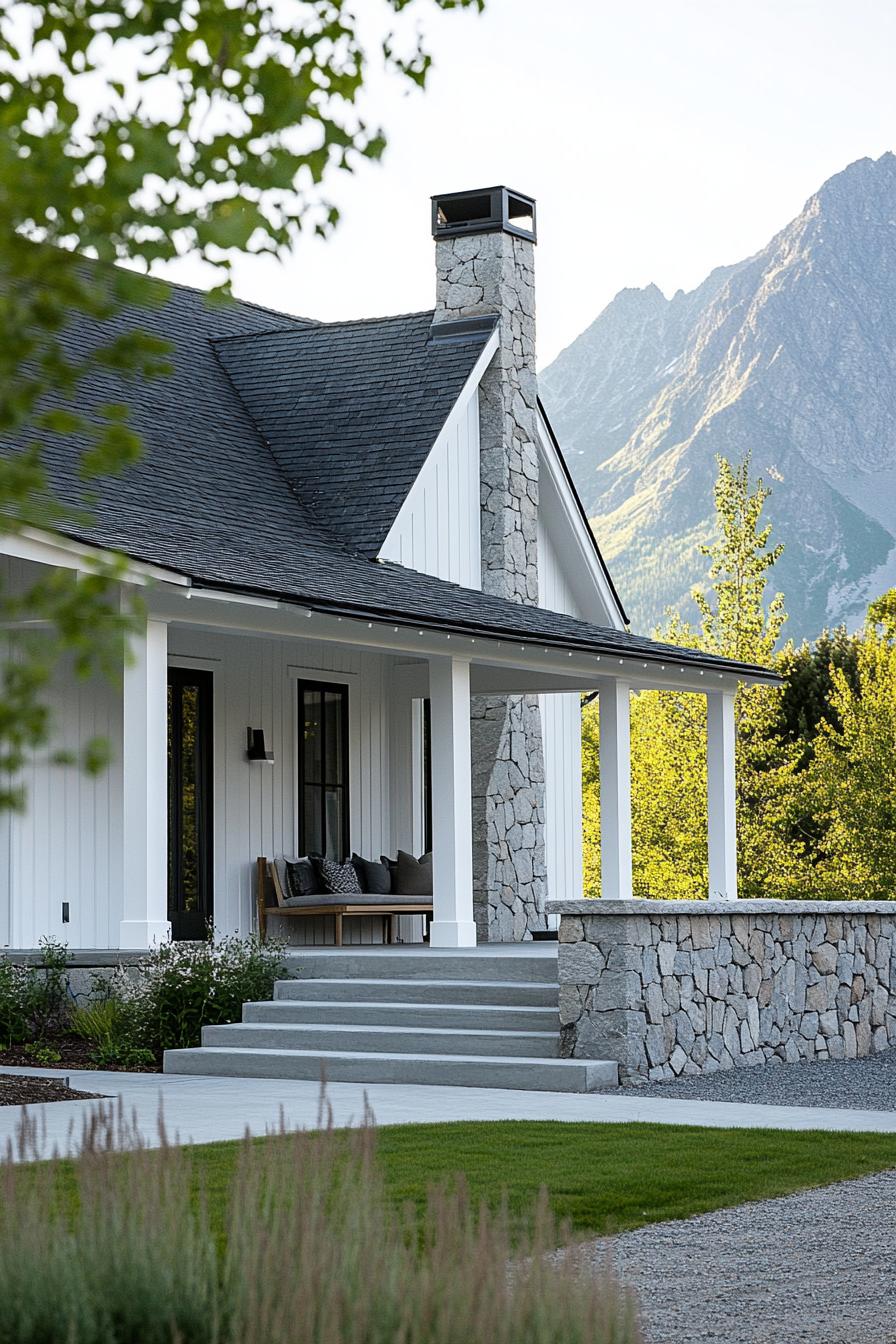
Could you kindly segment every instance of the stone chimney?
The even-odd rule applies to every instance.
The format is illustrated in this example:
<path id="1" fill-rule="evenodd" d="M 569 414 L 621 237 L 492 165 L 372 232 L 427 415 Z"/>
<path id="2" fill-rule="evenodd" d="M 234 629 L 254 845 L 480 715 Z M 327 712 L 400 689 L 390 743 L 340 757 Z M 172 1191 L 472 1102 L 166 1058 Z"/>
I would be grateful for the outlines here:
<path id="1" fill-rule="evenodd" d="M 535 201 L 501 186 L 432 197 L 432 226 L 436 247 L 437 293 L 434 324 L 493 315 L 499 318 L 499 348 L 480 385 L 480 518 L 483 591 L 520 603 L 538 603 L 537 521 L 538 517 L 537 389 L 535 355 L 534 247 L 536 239 Z M 474 910 L 480 941 L 518 941 L 547 926 L 544 905 L 547 894 L 544 841 L 544 764 L 538 696 L 475 697 L 472 709 Z"/>

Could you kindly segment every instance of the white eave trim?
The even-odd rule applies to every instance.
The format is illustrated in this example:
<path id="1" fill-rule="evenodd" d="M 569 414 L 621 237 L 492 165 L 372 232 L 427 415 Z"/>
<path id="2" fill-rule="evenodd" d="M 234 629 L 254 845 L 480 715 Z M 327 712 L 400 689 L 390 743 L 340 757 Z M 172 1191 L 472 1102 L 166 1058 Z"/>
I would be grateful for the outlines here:
<path id="1" fill-rule="evenodd" d="M 567 474 L 559 457 L 552 432 L 540 408 L 537 415 L 540 455 L 540 465 L 548 477 L 561 506 L 568 528 L 568 536 L 575 544 L 577 561 L 581 562 L 581 570 L 576 566 L 577 574 L 584 573 L 592 582 L 608 615 L 613 628 L 623 631 L 626 627 L 625 615 L 596 551 L 594 539 L 582 514 L 579 503 L 571 488 Z"/>
<path id="2" fill-rule="evenodd" d="M 426 466 L 434 455 L 439 453 L 446 438 L 453 433 L 460 418 L 464 415 L 470 397 L 476 389 L 499 347 L 499 331 L 497 325 L 491 333 L 428 454 L 402 504 L 377 555 L 377 559 L 391 559 L 394 536 L 402 531 L 407 514 L 414 509 L 417 486 Z"/>
<path id="3" fill-rule="evenodd" d="M 0 535 L 0 554 L 21 560 L 88 573 L 94 571 L 99 563 L 118 554 L 114 549 L 94 546 L 76 541 L 59 534 L 30 527 L 24 527 L 16 531 Z M 175 571 L 125 557 L 126 565 L 122 580 L 142 586 L 150 582 L 161 582 L 183 586 L 189 585 L 189 578 Z"/>

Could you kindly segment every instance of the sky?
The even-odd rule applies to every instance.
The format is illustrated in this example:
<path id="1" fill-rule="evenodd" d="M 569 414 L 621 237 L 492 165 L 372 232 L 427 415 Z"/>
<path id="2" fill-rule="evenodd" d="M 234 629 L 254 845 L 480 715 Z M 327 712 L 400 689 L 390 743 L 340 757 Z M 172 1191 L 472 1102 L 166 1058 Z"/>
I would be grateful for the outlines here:
<path id="1" fill-rule="evenodd" d="M 896 5 L 890 0 L 487 0 L 485 12 L 439 12 L 425 0 L 417 0 L 414 12 L 436 61 L 425 92 L 409 91 L 375 73 L 366 111 L 384 126 L 390 144 L 382 161 L 329 184 L 344 220 L 328 242 L 303 237 L 286 260 L 242 259 L 234 269 L 237 295 L 290 312 L 330 320 L 420 310 L 434 302 L 434 269 L 429 210 L 431 194 L 502 183 L 537 198 L 539 239 L 536 256 L 539 364 L 543 367 L 582 331 L 621 288 L 656 282 L 666 294 L 696 286 L 713 267 L 750 256 L 792 218 L 823 181 L 856 159 L 896 149 Z M 199 280 L 186 262 L 173 273 L 183 281 Z M 355 0 L 360 13 L 381 0 Z"/>

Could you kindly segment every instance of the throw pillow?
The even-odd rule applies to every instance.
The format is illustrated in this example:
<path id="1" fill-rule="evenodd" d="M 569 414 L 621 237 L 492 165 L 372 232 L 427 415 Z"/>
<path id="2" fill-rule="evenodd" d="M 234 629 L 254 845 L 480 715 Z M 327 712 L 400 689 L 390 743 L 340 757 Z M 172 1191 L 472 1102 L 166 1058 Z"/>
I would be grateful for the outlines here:
<path id="1" fill-rule="evenodd" d="M 321 889 L 312 861 L 310 857 L 303 857 L 292 861 L 284 860 L 287 890 L 284 894 L 286 897 L 299 898 L 319 894 Z"/>
<path id="2" fill-rule="evenodd" d="M 433 880 L 432 853 L 425 854 L 419 859 L 399 849 L 395 867 L 393 871 L 392 889 L 397 894 L 406 895 L 433 896 Z"/>
<path id="3" fill-rule="evenodd" d="M 352 854 L 352 862 L 360 883 L 362 891 L 372 894 L 390 894 L 392 889 L 391 873 L 388 864 L 381 861 L 368 860 L 356 854 Z"/>
<path id="4" fill-rule="evenodd" d="M 355 868 L 351 862 L 340 863 L 325 857 L 315 859 L 315 865 L 325 893 L 345 895 L 360 894 L 361 888 Z"/>

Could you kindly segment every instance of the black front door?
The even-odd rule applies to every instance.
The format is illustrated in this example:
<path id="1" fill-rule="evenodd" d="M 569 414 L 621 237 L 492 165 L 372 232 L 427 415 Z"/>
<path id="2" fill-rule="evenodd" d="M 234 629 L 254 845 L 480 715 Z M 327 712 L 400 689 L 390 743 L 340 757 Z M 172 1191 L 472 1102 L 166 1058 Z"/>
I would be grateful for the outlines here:
<path id="1" fill-rule="evenodd" d="M 211 672 L 170 667 L 168 675 L 168 913 L 174 940 L 197 940 L 206 938 L 213 917 L 212 720 L 213 677 Z"/>

